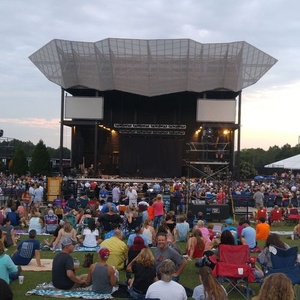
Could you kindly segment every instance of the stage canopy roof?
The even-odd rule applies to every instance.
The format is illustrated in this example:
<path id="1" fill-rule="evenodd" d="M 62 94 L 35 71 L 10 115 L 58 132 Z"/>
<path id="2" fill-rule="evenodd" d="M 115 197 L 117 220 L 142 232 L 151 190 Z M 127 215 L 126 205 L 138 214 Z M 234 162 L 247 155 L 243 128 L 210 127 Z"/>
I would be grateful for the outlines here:
<path id="1" fill-rule="evenodd" d="M 29 58 L 46 77 L 66 90 L 76 88 L 87 88 L 102 91 L 117 90 L 151 97 L 160 95 L 187 91 L 196 92 L 201 92 L 213 90 L 227 90 L 237 92 L 256 83 L 277 61 L 276 59 L 244 41 L 225 43 L 219 43 L 203 44 L 190 39 L 166 39 L 150 40 L 110 38 L 95 42 L 87 42 L 71 41 L 54 39 L 31 55 Z"/>
<path id="2" fill-rule="evenodd" d="M 299 170 L 300 168 L 300 154 L 293 156 L 276 162 L 266 165 L 265 164 L 265 168 L 278 168 L 287 169 L 294 170 L 292 169 Z"/>

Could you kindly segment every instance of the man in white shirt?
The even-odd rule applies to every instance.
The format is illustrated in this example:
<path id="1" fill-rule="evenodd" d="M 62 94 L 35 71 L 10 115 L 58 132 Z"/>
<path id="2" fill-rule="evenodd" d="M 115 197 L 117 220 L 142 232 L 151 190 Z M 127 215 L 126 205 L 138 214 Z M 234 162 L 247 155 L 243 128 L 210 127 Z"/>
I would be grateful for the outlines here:
<path id="1" fill-rule="evenodd" d="M 185 290 L 182 285 L 172 280 L 172 276 L 175 271 L 175 265 L 173 261 L 169 259 L 165 259 L 162 263 L 160 269 L 161 276 L 161 280 L 157 281 L 149 286 L 148 290 L 147 290 L 145 298 L 157 298 L 161 300 L 168 300 L 172 299 L 181 300 L 187 300 L 187 295 Z"/>
<path id="2" fill-rule="evenodd" d="M 126 195 L 129 201 L 129 205 L 137 207 L 137 196 L 138 198 L 137 191 L 131 186 L 130 186 L 127 192 L 127 195 Z"/>

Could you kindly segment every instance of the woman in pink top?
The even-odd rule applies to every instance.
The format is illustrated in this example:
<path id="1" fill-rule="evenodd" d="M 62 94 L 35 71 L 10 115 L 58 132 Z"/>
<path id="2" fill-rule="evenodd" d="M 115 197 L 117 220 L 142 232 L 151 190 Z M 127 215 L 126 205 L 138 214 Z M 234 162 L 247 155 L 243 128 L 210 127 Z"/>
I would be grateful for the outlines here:
<path id="1" fill-rule="evenodd" d="M 163 201 L 162 196 L 161 194 L 157 194 L 156 199 L 152 206 L 154 209 L 154 223 L 153 225 L 155 229 L 159 226 L 163 217 L 164 213 L 164 205 Z"/>
<path id="2" fill-rule="evenodd" d="M 211 242 L 210 237 L 210 233 L 208 229 L 206 228 L 203 220 L 199 220 L 197 223 L 197 225 L 195 225 L 193 229 L 193 233 L 197 230 L 201 231 L 203 239 L 204 239 L 206 245 L 209 245 Z"/>

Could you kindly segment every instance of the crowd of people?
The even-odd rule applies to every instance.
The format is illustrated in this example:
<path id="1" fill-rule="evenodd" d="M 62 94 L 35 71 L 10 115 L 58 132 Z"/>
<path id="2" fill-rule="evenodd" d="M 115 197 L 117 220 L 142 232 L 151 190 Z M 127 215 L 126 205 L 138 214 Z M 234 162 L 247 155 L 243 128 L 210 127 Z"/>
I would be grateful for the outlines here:
<path id="1" fill-rule="evenodd" d="M 211 273 L 219 254 L 219 245 L 223 244 L 234 245 L 245 244 L 253 251 L 258 248 L 257 240 L 265 241 L 266 245 L 257 257 L 262 269 L 256 265 L 252 266 L 255 279 L 262 282 L 266 270 L 270 267 L 270 254 L 268 250 L 270 245 L 287 248 L 278 235 L 270 233 L 269 215 L 263 206 L 260 196 L 255 195 L 258 189 L 264 196 L 274 188 L 274 183 L 232 183 L 231 188 L 238 194 L 243 186 L 245 194 L 250 190 L 257 205 L 250 220 L 248 215 L 241 217 L 237 226 L 231 218 L 225 220 L 223 228 L 217 232 L 212 224 L 207 223 L 203 216 L 199 214 L 196 221 L 190 222 L 186 206 L 188 194 L 200 200 L 203 194 L 206 199 L 213 198 L 216 203 L 227 204 L 229 187 L 223 182 L 211 182 L 196 180 L 188 183 L 183 179 L 174 179 L 173 184 L 137 184 L 110 184 L 80 181 L 78 196 L 72 194 L 67 197 L 60 195 L 50 203 L 43 203 L 44 185 L 40 182 L 25 182 L 25 188 L 20 198 L 1 209 L 2 224 L 0 228 L 0 262 L 5 260 L 8 265 L 6 270 L 0 272 L 0 277 L 7 283 L 17 278 L 21 270 L 18 266 L 27 265 L 34 257 L 38 267 L 43 268 L 40 252 L 41 246 L 35 235 L 47 232 L 52 234 L 50 240 L 45 240 L 43 244 L 53 251 L 61 250 L 54 258 L 52 272 L 52 283 L 56 288 L 68 290 L 76 287 L 91 285 L 93 291 L 103 294 L 112 294 L 118 282 L 118 271 L 126 270 L 126 281 L 131 297 L 137 299 L 150 298 L 169 299 L 170 293 L 174 293 L 174 299 L 187 299 L 186 291 L 179 282 L 180 277 L 188 262 L 195 259 L 199 270 L 199 279 L 200 285 L 194 288 L 192 298 L 197 299 L 227 299 L 227 292 Z M 71 255 L 78 244 L 88 248 L 100 248 L 97 254 L 99 261 L 90 265 L 86 278 L 76 276 L 76 265 Z M 15 234 L 15 227 L 28 229 L 29 239 L 19 242 L 19 236 Z M 289 185 L 289 191 L 297 196 L 298 184 Z M 5 254 L 5 250 L 10 247 L 17 247 L 11 257 Z M 170 195 L 171 204 L 167 209 L 164 200 L 164 195 Z M 47 220 L 56 220 L 55 226 L 47 227 Z M 184 242 L 186 247 L 183 252 L 178 246 L 178 242 Z M 203 263 L 203 257 L 209 257 L 209 263 Z M 259 294 L 256 299 L 263 299 Z M 295 236 L 300 230 L 296 228 Z M 164 294 L 169 296 L 164 298 Z"/>

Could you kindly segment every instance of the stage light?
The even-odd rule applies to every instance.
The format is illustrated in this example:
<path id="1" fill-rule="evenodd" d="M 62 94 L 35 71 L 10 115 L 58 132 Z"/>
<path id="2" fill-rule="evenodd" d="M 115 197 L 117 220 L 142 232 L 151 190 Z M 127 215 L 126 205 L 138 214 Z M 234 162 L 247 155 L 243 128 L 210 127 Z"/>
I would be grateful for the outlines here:
<path id="1" fill-rule="evenodd" d="M 225 135 L 229 134 L 230 131 L 228 129 L 224 129 L 223 132 L 224 136 Z"/>

